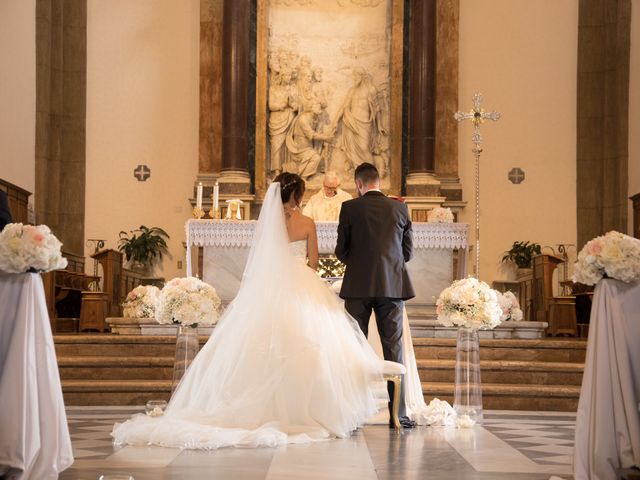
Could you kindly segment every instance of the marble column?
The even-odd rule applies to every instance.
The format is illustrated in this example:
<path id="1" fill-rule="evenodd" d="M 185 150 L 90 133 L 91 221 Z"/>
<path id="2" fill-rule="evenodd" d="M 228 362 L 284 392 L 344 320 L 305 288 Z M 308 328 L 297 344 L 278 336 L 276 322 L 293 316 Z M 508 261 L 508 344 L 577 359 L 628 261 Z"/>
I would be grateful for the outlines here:
<path id="1" fill-rule="evenodd" d="M 36 106 L 35 159 L 35 201 L 36 223 L 47 224 L 64 245 L 64 251 L 82 256 L 84 251 L 86 142 L 86 81 L 87 59 L 87 2 L 83 0 L 36 0 Z"/>
<path id="2" fill-rule="evenodd" d="M 577 96 L 577 242 L 579 249 L 589 240 L 610 230 L 627 231 L 628 151 L 628 124 L 631 14 L 632 0 L 580 0 L 579 5 Z"/>
<path id="3" fill-rule="evenodd" d="M 223 8 L 222 53 L 222 155 L 221 174 L 219 180 L 222 194 L 246 194 L 250 192 L 250 178 L 248 168 L 249 89 L 250 43 L 250 26 L 251 0 L 224 0 Z"/>
<path id="4" fill-rule="evenodd" d="M 222 30 L 223 0 L 201 0 L 200 11 L 200 79 L 199 138 L 199 173 L 205 175 L 213 175 L 221 170 L 222 107 L 221 103 L 222 71 Z"/>
<path id="5" fill-rule="evenodd" d="M 408 196 L 439 196 L 440 184 L 435 175 L 436 72 L 436 1 L 411 0 L 409 10 L 409 61 L 410 67 L 408 84 L 409 88 L 408 126 L 409 140 L 408 175 L 406 181 L 406 191 Z"/>
<path id="6" fill-rule="evenodd" d="M 459 176 L 458 155 L 458 122 L 453 120 L 454 113 L 459 109 L 458 92 L 459 26 L 459 0 L 437 0 L 436 38 L 436 82 L 435 169 L 437 178 L 440 182 L 440 194 L 447 198 L 447 206 L 460 209 L 463 205 L 462 198 L 462 187 Z"/>

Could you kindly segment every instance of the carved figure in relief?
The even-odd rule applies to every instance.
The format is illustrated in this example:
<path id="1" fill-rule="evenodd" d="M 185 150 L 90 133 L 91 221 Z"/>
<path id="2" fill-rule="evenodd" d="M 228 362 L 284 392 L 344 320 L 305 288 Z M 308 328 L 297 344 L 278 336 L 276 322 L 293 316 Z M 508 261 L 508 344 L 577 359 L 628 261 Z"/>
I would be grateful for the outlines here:
<path id="1" fill-rule="evenodd" d="M 286 145 L 289 154 L 287 161 L 284 165 L 283 170 L 287 172 L 296 173 L 305 180 L 318 172 L 318 168 L 323 158 L 314 147 L 314 141 L 321 141 L 326 142 L 331 141 L 335 132 L 323 133 L 316 130 L 317 117 L 322 111 L 320 104 L 318 102 L 314 102 L 309 110 L 302 111 L 294 120 L 288 133 L 286 139 Z"/>
<path id="2" fill-rule="evenodd" d="M 276 174 L 276 175 L 282 171 L 282 167 L 287 161 L 287 150 L 285 144 L 286 137 L 296 115 L 298 108 L 295 87 L 291 84 L 292 80 L 292 73 L 290 69 L 281 67 L 280 73 L 273 71 L 271 76 L 272 82 L 268 94 L 268 105 L 269 111 L 268 128 L 271 151 L 270 158 L 270 170 Z"/>
<path id="3" fill-rule="evenodd" d="M 382 123 L 382 107 L 378 95 L 378 90 L 373 83 L 371 75 L 362 67 L 355 67 L 353 71 L 354 84 L 348 92 L 330 127 L 331 131 L 338 128 L 341 133 L 336 145 L 338 150 L 333 150 L 334 159 L 339 151 L 344 157 L 345 168 L 354 169 L 362 163 L 374 163 L 373 153 L 381 144 L 380 136 L 386 136 L 387 132 Z"/>
<path id="4" fill-rule="evenodd" d="M 313 101 L 319 103 L 321 107 L 321 111 L 317 117 L 317 130 L 322 131 L 330 124 L 330 117 L 327 111 L 328 102 L 327 101 L 327 93 L 322 83 L 323 81 L 322 74 L 323 76 L 323 68 L 315 65 L 312 69 L 312 75 L 311 94 Z M 321 151 L 326 142 L 316 142 L 315 145 L 316 150 Z"/>

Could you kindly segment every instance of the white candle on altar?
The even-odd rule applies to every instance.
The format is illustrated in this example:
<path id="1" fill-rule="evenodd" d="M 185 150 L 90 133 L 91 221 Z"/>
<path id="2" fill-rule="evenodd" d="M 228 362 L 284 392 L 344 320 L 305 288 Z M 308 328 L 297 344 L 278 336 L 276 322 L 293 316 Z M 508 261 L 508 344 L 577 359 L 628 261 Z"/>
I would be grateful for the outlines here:
<path id="1" fill-rule="evenodd" d="M 197 208 L 202 208 L 202 201 L 203 187 L 202 182 L 199 182 L 197 188 L 197 205 L 196 203 Z"/>
<path id="2" fill-rule="evenodd" d="M 217 181 L 216 182 L 213 189 L 213 210 L 216 211 L 219 209 L 219 185 Z"/>

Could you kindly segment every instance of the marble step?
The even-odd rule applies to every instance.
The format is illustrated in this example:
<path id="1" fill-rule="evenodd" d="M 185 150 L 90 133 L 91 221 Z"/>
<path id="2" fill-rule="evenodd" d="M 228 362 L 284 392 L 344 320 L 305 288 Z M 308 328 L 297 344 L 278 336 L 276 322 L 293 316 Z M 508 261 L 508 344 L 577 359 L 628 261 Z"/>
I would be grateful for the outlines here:
<path id="1" fill-rule="evenodd" d="M 584 363 L 587 342 L 582 340 L 532 339 L 528 340 L 510 339 L 480 339 L 480 355 L 482 360 L 506 360 Z M 416 359 L 455 359 L 456 349 L 455 351 L 456 340 L 443 338 L 414 338 L 413 342 Z"/>
<path id="2" fill-rule="evenodd" d="M 171 380 L 62 380 L 62 386 L 66 405 L 144 405 L 148 400 L 169 399 L 171 390 Z M 485 383 L 483 387 L 483 407 L 488 409 L 538 410 L 547 411 L 576 411 L 580 388 L 576 386 L 519 385 L 500 385 Z M 449 383 L 424 383 L 422 385 L 426 403 L 436 397 L 453 403 L 454 385 Z"/>
<path id="3" fill-rule="evenodd" d="M 166 380 L 172 379 L 174 356 L 142 356 L 138 357 L 124 356 L 65 356 L 57 358 L 61 379 L 66 380 L 131 380 L 135 379 Z M 549 362 L 492 361 L 487 359 L 481 363 L 482 378 L 486 383 L 507 384 L 527 383 L 553 385 L 580 385 L 584 366 L 579 363 Z M 454 382 L 455 360 L 419 359 L 417 365 L 421 379 L 426 382 Z"/>
<path id="4" fill-rule="evenodd" d="M 481 365 L 481 377 L 483 381 L 492 384 L 520 384 L 555 385 L 581 385 L 584 367 L 583 363 L 559 362 L 482 360 Z M 438 382 L 453 383 L 455 379 L 455 360 L 429 359 L 417 359 L 417 366 L 421 380 L 425 382 Z"/>
<path id="5" fill-rule="evenodd" d="M 108 405 L 143 405 L 150 400 L 170 400 L 172 380 L 141 380 L 61 380 L 65 404 L 78 406 L 83 405 L 99 406 Z"/>
<path id="6" fill-rule="evenodd" d="M 58 357 L 73 356 L 94 356 L 98 355 L 111 356 L 173 356 L 175 352 L 176 337 L 171 335 L 163 336 L 124 335 L 108 334 L 77 334 L 75 335 L 54 335 L 55 350 Z M 201 346 L 205 343 L 208 337 L 200 336 L 200 342 Z"/>
<path id="7" fill-rule="evenodd" d="M 580 393 L 580 386 L 539 385 L 533 384 L 505 385 L 482 383 L 483 405 L 484 409 L 501 410 L 560 411 L 567 412 L 576 412 Z M 453 405 L 454 387 L 453 383 L 428 382 L 422 382 L 422 388 L 426 403 L 435 397 L 448 401 Z"/>
<path id="8" fill-rule="evenodd" d="M 61 380 L 132 380 L 136 379 L 159 380 L 172 379 L 174 360 L 174 356 L 63 356 L 57 358 Z"/>

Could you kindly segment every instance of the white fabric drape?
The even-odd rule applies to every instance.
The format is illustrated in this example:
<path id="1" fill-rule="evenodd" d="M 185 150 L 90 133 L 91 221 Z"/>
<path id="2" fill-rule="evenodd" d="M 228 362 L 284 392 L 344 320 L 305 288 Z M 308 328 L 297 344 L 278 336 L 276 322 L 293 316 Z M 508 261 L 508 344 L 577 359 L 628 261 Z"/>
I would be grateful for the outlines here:
<path id="1" fill-rule="evenodd" d="M 615 469 L 640 465 L 640 282 L 629 284 L 606 278 L 596 285 L 590 321 L 590 328 L 585 368 L 576 422 L 574 461 L 574 474 L 576 479 L 604 480 L 616 479 Z"/>
<path id="2" fill-rule="evenodd" d="M 37 274 L 12 274 L 0 273 L 0 471 L 8 467 L 23 471 L 22 480 L 30 479 L 41 480 L 56 479 L 61 472 L 73 463 L 72 449 L 65 412 L 57 363 L 41 277 Z"/>

